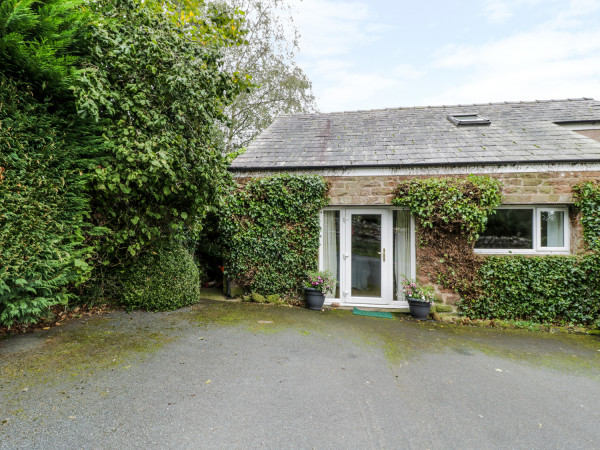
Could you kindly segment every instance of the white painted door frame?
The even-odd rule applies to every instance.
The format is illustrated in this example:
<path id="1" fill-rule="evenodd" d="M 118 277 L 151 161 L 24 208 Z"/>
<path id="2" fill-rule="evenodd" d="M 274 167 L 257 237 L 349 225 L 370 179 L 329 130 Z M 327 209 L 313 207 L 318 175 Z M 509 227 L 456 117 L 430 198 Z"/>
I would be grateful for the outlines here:
<path id="1" fill-rule="evenodd" d="M 393 243 L 392 224 L 392 217 L 391 210 L 387 209 L 361 208 L 346 208 L 342 219 L 344 224 L 342 261 L 343 272 L 345 276 L 342 281 L 340 292 L 343 303 L 354 305 L 387 305 L 393 297 L 392 250 Z M 379 215 L 381 218 L 379 258 L 380 264 L 380 285 L 381 289 L 380 296 L 376 297 L 352 295 L 352 290 L 353 283 L 352 276 L 353 272 L 352 263 L 353 259 L 352 250 L 352 238 L 353 234 L 352 223 L 352 217 L 358 215 Z"/>
<path id="2" fill-rule="evenodd" d="M 394 300 L 393 288 L 394 284 L 394 239 L 393 220 L 396 208 L 368 207 L 349 207 L 326 208 L 326 209 L 339 211 L 339 226 L 340 230 L 339 249 L 340 256 L 339 261 L 340 266 L 339 275 L 339 298 L 326 298 L 325 304 L 338 303 L 345 306 L 396 308 L 408 308 L 406 300 Z M 366 297 L 352 297 L 351 236 L 352 231 L 351 222 L 353 214 L 381 214 L 382 235 L 381 246 L 382 272 L 381 297 L 370 298 Z M 415 227 L 414 218 L 411 217 L 410 225 L 411 231 L 410 254 L 411 278 L 415 278 L 415 242 L 414 233 Z M 319 252 L 319 268 L 323 271 L 323 250 L 322 245 Z M 386 260 L 383 263 L 383 250 L 385 250 Z M 323 218 L 320 223 L 323 225 Z"/>

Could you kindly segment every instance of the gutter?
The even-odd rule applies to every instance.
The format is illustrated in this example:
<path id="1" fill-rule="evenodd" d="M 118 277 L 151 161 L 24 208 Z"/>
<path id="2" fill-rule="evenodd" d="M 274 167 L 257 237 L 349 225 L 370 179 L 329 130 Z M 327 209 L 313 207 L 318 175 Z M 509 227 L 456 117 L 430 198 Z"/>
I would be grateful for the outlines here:
<path id="1" fill-rule="evenodd" d="M 290 166 L 262 167 L 258 166 L 238 167 L 229 167 L 228 170 L 232 172 L 250 172 L 273 171 L 293 171 L 306 170 L 310 171 L 319 170 L 333 170 L 344 171 L 354 169 L 404 168 L 439 167 L 474 166 L 490 166 L 513 165 L 558 164 L 575 164 L 600 163 L 600 158 L 583 160 L 579 159 L 565 160 L 538 160 L 530 161 L 514 160 L 504 161 L 484 162 L 468 161 L 470 162 L 436 163 L 406 164 L 389 164 L 367 165 L 331 165 L 309 166 Z"/>

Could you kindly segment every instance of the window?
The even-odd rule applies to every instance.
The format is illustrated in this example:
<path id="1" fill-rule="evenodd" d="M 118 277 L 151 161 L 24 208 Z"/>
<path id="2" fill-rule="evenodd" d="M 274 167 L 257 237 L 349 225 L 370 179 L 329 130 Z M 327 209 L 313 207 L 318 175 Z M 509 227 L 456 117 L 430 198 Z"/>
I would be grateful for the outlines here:
<path id="1" fill-rule="evenodd" d="M 322 231 L 321 252 L 322 270 L 328 270 L 335 276 L 338 283 L 334 292 L 328 293 L 328 297 L 339 298 L 340 264 L 340 211 L 336 210 L 324 210 L 322 216 Z"/>
<path id="2" fill-rule="evenodd" d="M 568 211 L 566 207 L 543 207 L 503 207 L 498 209 L 495 214 L 489 216 L 486 228 L 475 244 L 476 251 L 483 253 L 534 253 L 569 252 Z"/>
<path id="3" fill-rule="evenodd" d="M 476 113 L 471 113 L 467 114 L 456 114 L 448 115 L 447 119 L 455 125 L 457 126 L 472 125 L 488 125 L 491 123 L 489 119 L 480 116 Z"/>

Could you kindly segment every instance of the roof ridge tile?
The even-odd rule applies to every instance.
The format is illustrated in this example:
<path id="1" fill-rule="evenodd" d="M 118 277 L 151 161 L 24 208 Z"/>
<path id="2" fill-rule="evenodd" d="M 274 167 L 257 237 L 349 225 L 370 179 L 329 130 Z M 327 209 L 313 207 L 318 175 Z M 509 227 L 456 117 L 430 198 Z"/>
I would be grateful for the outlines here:
<path id="1" fill-rule="evenodd" d="M 297 115 L 296 116 L 339 114 L 389 111 L 408 110 L 431 109 L 446 108 L 461 107 L 482 106 L 515 105 L 545 103 L 562 103 L 578 101 L 593 101 L 594 97 L 580 97 L 576 98 L 552 99 L 538 100 L 521 100 L 494 102 L 472 103 L 448 105 L 450 104 L 434 105 L 408 106 L 393 107 L 375 108 L 371 109 L 349 110 L 333 111 L 325 113 L 318 112 L 316 113 L 288 113 L 280 114 L 280 117 Z"/>

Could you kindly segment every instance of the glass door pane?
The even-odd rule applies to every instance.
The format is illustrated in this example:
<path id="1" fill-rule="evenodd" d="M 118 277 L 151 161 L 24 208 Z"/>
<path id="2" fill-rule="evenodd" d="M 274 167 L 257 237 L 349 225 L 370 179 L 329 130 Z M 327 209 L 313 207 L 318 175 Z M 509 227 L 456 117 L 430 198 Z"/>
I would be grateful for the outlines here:
<path id="1" fill-rule="evenodd" d="M 381 214 L 352 214 L 351 219 L 351 293 L 352 297 L 381 297 L 382 268 L 381 257 L 381 238 L 382 218 Z"/>

